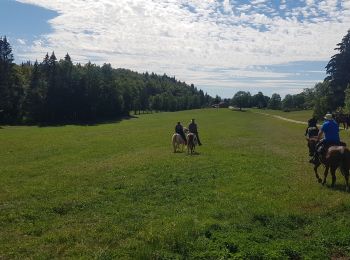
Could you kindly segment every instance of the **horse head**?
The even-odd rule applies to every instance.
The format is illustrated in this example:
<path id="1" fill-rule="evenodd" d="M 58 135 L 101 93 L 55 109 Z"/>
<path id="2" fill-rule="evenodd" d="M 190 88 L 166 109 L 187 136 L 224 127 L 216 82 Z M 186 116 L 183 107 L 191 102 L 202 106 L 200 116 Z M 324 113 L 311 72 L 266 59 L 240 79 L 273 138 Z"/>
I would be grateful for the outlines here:
<path id="1" fill-rule="evenodd" d="M 307 140 L 309 151 L 309 155 L 312 156 L 315 154 L 316 150 L 316 145 L 318 141 L 319 140 L 315 137 L 309 137 L 311 138 L 307 138 Z"/>

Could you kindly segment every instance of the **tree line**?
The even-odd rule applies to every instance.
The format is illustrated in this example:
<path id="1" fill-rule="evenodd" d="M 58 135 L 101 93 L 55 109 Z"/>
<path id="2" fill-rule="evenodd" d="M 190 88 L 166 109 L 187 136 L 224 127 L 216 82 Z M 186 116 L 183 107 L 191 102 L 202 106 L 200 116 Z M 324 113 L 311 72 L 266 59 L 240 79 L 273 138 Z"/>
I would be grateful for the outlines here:
<path id="1" fill-rule="evenodd" d="M 50 55 L 46 54 L 42 62 L 15 64 L 13 58 L 12 49 L 6 37 L 0 37 L 0 123 L 37 123 L 46 122 L 51 123 L 71 121 L 75 122 L 79 121 L 108 119 L 129 114 L 132 110 L 136 115 L 142 111 L 177 111 L 211 106 L 223 100 L 218 96 L 213 98 L 201 90 L 166 75 L 161 76 L 153 73 L 139 73 L 124 69 L 113 69 L 109 63 L 99 66 L 89 62 L 85 65 L 73 64 L 68 53 L 62 60 L 57 60 L 54 52 Z M 332 56 L 326 67 L 327 77 L 312 88 L 307 88 L 301 93 L 293 95 L 289 94 L 282 99 L 278 93 L 274 93 L 271 97 L 265 96 L 261 91 L 254 95 L 249 92 L 239 91 L 230 99 L 224 99 L 225 102 L 240 108 L 249 107 L 280 109 L 286 111 L 308 109 L 314 109 L 314 116 L 320 118 L 327 112 L 343 111 L 350 114 L 350 29 L 335 49 L 337 53 Z"/>
<path id="2" fill-rule="evenodd" d="M 238 91 L 233 97 L 230 101 L 231 105 L 232 105 L 241 109 L 246 108 L 255 107 L 261 109 L 267 108 L 270 109 L 288 111 L 298 110 L 309 109 L 313 107 L 313 94 L 308 90 L 304 90 L 303 92 L 295 95 L 287 94 L 283 100 L 278 93 L 274 93 L 271 97 L 265 95 L 261 92 L 256 93 L 258 94 L 253 95 L 249 92 L 242 91 Z"/>
<path id="3" fill-rule="evenodd" d="M 314 87 L 304 89 L 302 93 L 293 95 L 287 94 L 282 101 L 280 94 L 275 93 L 270 97 L 264 96 L 260 91 L 257 95 L 252 95 L 248 92 L 240 91 L 235 94 L 231 100 L 231 104 L 240 108 L 245 107 L 252 107 L 276 109 L 281 109 L 285 111 L 308 109 L 313 109 L 315 118 L 321 118 L 328 112 L 341 112 L 350 113 L 350 29 L 340 42 L 335 49 L 337 53 L 333 55 L 325 68 L 327 76 L 322 82 L 317 83 Z"/>
<path id="4" fill-rule="evenodd" d="M 131 112 L 136 114 L 147 111 L 174 111 L 192 109 L 210 106 L 214 99 L 203 91 L 196 88 L 193 84 L 189 85 L 165 74 L 161 76 L 153 73 L 139 73 L 125 69 L 115 69 L 109 64 L 97 65 L 90 62 L 86 64 L 73 64 L 69 54 L 58 61 L 53 51 L 51 55 L 47 54 L 42 61 L 28 62 L 19 65 L 15 64 L 12 49 L 6 37 L 0 37 L 0 123 L 51 123 L 109 119 L 127 115 Z"/>

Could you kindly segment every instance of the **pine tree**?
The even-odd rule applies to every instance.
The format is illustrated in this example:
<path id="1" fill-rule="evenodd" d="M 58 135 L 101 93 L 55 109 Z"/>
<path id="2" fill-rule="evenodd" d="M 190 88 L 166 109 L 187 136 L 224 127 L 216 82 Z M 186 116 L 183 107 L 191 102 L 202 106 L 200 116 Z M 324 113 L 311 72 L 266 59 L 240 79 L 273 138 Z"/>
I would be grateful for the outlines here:
<path id="1" fill-rule="evenodd" d="M 42 83 L 40 69 L 37 60 L 34 64 L 30 83 L 25 96 L 24 104 L 25 120 L 28 122 L 41 122 L 44 116 L 43 111 L 45 110 L 44 106 L 45 96 L 45 90 L 43 87 Z"/>
<path id="2" fill-rule="evenodd" d="M 10 45 L 6 37 L 0 37 L 0 122 L 12 122 L 18 120 L 19 112 L 19 100 L 21 93 L 22 86 L 21 86 L 14 69 L 12 49 Z"/>
<path id="3" fill-rule="evenodd" d="M 335 49 L 338 53 L 332 56 L 326 67 L 326 71 L 328 75 L 325 80 L 330 81 L 330 86 L 333 93 L 333 97 L 335 101 L 334 107 L 332 107 L 332 110 L 336 109 L 336 108 L 344 105 L 345 92 L 344 92 L 347 86 L 350 82 L 350 29 L 340 42 Z"/>

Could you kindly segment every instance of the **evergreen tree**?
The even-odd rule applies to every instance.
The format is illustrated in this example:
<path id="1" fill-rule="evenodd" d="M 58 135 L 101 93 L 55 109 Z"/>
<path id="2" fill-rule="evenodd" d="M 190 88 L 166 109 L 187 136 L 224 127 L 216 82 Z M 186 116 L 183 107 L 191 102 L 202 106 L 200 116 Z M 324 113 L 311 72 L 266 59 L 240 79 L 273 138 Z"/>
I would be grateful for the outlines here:
<path id="1" fill-rule="evenodd" d="M 340 42 L 335 49 L 338 53 L 332 56 L 326 67 L 326 71 L 328 75 L 325 80 L 330 82 L 330 87 L 332 90 L 334 102 L 332 109 L 336 109 L 338 107 L 343 106 L 344 102 L 345 94 L 344 92 L 347 86 L 350 82 L 350 29 Z"/>
<path id="2" fill-rule="evenodd" d="M 54 52 L 50 56 L 47 52 L 41 63 L 36 62 L 32 65 L 29 61 L 19 66 L 13 63 L 13 57 L 11 47 L 5 38 L 1 38 L 0 45 L 0 122 L 22 120 L 29 122 L 48 122 L 53 123 L 71 121 L 91 120 L 111 118 L 127 114 L 132 110 L 136 113 L 141 111 L 146 111 L 150 109 L 158 111 L 173 111 L 187 109 L 198 108 L 209 105 L 213 102 L 213 98 L 199 90 L 193 84 L 189 85 L 166 75 L 159 76 L 153 73 L 142 74 L 124 69 L 113 69 L 110 64 L 98 66 L 89 62 L 85 65 L 73 64 L 68 52 L 64 58 L 58 61 Z M 222 100 L 217 95 L 216 100 Z"/>
<path id="3" fill-rule="evenodd" d="M 350 113 L 350 85 L 349 83 L 345 91 L 345 111 L 346 113 Z"/>
<path id="4" fill-rule="evenodd" d="M 32 73 L 30 83 L 25 96 L 24 104 L 25 118 L 27 122 L 39 122 L 43 120 L 44 116 L 43 112 L 45 108 L 44 109 L 45 94 L 46 96 L 45 90 L 42 84 L 41 76 L 38 62 L 36 61 L 34 64 Z"/>
<path id="5" fill-rule="evenodd" d="M 21 86 L 20 78 L 15 69 L 14 69 L 12 49 L 6 37 L 0 37 L 0 122 L 13 122 L 18 120 L 20 115 L 20 101 L 21 95 L 23 91 L 23 86 Z"/>

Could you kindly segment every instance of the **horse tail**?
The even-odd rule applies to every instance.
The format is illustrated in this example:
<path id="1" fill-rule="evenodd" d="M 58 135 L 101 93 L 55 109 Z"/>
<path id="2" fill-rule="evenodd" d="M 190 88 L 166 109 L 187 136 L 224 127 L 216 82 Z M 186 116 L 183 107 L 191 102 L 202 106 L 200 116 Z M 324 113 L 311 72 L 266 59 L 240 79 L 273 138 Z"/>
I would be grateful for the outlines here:
<path id="1" fill-rule="evenodd" d="M 349 175 L 350 163 L 350 150 L 345 147 L 344 148 L 341 155 L 340 169 L 342 173 L 344 176 Z"/>

